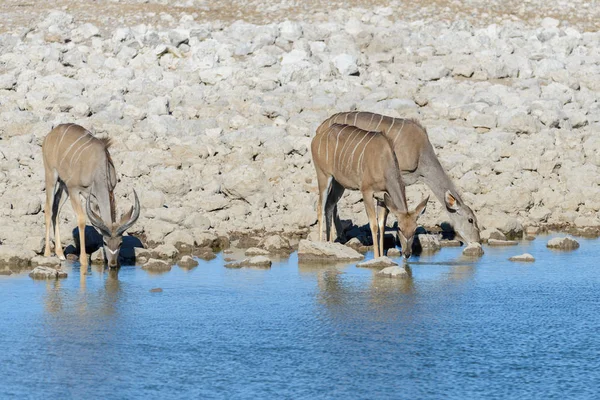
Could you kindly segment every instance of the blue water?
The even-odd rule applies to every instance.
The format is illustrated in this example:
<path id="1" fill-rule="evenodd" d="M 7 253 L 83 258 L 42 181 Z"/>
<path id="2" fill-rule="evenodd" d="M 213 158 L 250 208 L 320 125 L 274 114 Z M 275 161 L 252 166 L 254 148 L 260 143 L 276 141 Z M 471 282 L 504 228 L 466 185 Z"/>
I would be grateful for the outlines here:
<path id="1" fill-rule="evenodd" d="M 76 265 L 65 280 L 47 282 L 31 280 L 27 275 L 0 276 L 0 398 L 146 399 L 150 398 L 303 399 L 357 398 L 502 399 L 598 398 L 600 391 L 600 241 L 579 239 L 582 247 L 574 252 L 557 252 L 544 248 L 548 237 L 507 248 L 485 248 L 486 254 L 476 262 L 463 259 L 459 248 L 446 248 L 433 255 L 411 258 L 412 279 L 404 280 L 377 277 L 375 271 L 350 265 L 330 267 L 298 266 L 296 256 L 274 263 L 271 269 L 225 269 L 221 256 L 188 271 L 175 267 L 168 273 L 155 276 L 133 266 L 122 267 L 117 276 L 95 269 L 81 281 Z M 506 258 L 527 251 L 536 256 L 536 263 L 511 263 Z M 149 292 L 160 286 L 162 293 Z"/>

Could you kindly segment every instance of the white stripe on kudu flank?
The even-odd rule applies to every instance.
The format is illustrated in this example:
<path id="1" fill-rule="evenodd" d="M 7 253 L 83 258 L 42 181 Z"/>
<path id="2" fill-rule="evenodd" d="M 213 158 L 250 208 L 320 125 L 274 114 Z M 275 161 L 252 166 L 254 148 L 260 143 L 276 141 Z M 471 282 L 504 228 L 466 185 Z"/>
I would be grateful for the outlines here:
<path id="1" fill-rule="evenodd" d="M 347 128 L 350 126 L 347 126 L 349 125 L 345 126 L 340 130 L 338 132 L 336 138 L 336 145 L 334 151 L 334 155 L 333 162 L 334 166 L 337 159 L 337 152 L 339 141 L 339 137 L 342 132 Z"/>
<path id="2" fill-rule="evenodd" d="M 392 147 L 396 146 L 395 145 L 395 143 L 399 136 L 404 126 L 406 120 L 404 119 L 402 119 L 402 125 L 399 130 L 398 130 L 395 138 L 393 142 Z"/>
<path id="3" fill-rule="evenodd" d="M 356 112 L 353 125 L 356 126 L 357 118 L 360 113 L 361 112 Z"/>
<path id="4" fill-rule="evenodd" d="M 380 125 L 383 120 L 384 116 L 382 114 L 379 122 L 375 128 L 374 131 L 377 131 Z"/>
<path id="5" fill-rule="evenodd" d="M 70 163 L 69 164 L 69 168 L 72 169 L 73 161 L 74 160 L 76 155 L 78 154 L 80 156 L 84 148 L 84 147 L 89 146 L 89 142 L 93 140 L 93 137 L 90 136 L 87 142 L 81 144 L 77 150 L 73 152 Z"/>
<path id="6" fill-rule="evenodd" d="M 355 127 L 355 129 L 353 129 L 353 131 L 348 134 L 341 151 L 340 156 L 338 160 L 338 164 L 340 168 L 341 168 L 344 159 L 344 155 L 347 151 L 351 143 L 352 139 L 352 135 L 354 135 L 360 129 Z"/>
<path id="7" fill-rule="evenodd" d="M 371 119 L 368 125 L 368 128 L 365 130 L 371 131 L 370 127 L 373 120 L 375 114 L 371 113 Z"/>
<path id="8" fill-rule="evenodd" d="M 364 155 L 366 149 L 371 140 L 378 134 L 374 133 L 369 132 L 369 133 L 371 136 L 371 138 L 367 141 L 363 147 L 363 149 L 360 156 L 359 155 L 358 166 L 358 171 L 361 172 L 362 170 L 362 159 Z"/>
<path id="9" fill-rule="evenodd" d="M 350 168 L 350 164 L 354 158 L 354 153 L 355 155 L 356 150 L 362 141 L 368 136 L 367 134 L 363 134 L 362 137 L 355 146 L 354 150 L 352 152 L 350 157 L 348 161 L 347 168 Z M 358 164 L 357 165 L 358 167 Z M 358 169 L 357 170 L 358 172 Z"/>
<path id="10" fill-rule="evenodd" d="M 58 167 L 60 168 L 62 165 L 62 164 L 73 147 L 78 142 L 83 138 L 87 136 L 88 135 L 81 135 L 77 140 L 72 143 L 64 154 L 62 159 Z"/>
<path id="11" fill-rule="evenodd" d="M 57 141 L 57 143 L 55 146 L 54 153 L 54 155 L 55 161 L 58 153 L 58 150 L 61 144 L 64 137 L 70 128 L 74 126 L 76 124 L 71 123 L 65 130 L 63 130 L 60 141 Z"/>

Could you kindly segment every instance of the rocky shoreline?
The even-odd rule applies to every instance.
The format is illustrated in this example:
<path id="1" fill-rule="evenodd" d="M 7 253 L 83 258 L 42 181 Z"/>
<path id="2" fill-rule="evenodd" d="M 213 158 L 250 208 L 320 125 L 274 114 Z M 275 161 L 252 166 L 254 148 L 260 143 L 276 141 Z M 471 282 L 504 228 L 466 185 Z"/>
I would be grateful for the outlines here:
<path id="1" fill-rule="evenodd" d="M 317 126 L 332 113 L 355 109 L 420 120 L 427 130 L 440 160 L 477 215 L 482 228 L 495 229 L 511 237 L 526 227 L 564 231 L 588 237 L 599 236 L 600 140 L 594 133 L 600 128 L 600 32 L 586 32 L 548 17 L 533 25 L 508 20 L 478 28 L 463 20 L 453 22 L 400 19 L 398 6 L 331 11 L 305 22 L 287 21 L 258 25 L 242 22 L 200 22 L 186 13 L 169 28 L 147 25 L 123 25 L 106 30 L 62 11 L 54 11 L 16 33 L 0 34 L 0 251 L 3 260 L 30 260 L 42 251 L 44 229 L 43 212 L 44 192 L 41 141 L 54 125 L 73 121 L 114 142 L 111 152 L 120 181 L 116 188 L 117 204 L 125 208 L 134 187 L 139 193 L 143 213 L 131 232 L 149 249 L 187 245 L 190 255 L 195 249 L 226 248 L 233 242 L 249 248 L 274 233 L 295 242 L 312 234 L 316 220 L 316 180 L 308 145 Z M 340 201 L 340 216 L 359 227 L 367 224 L 359 193 L 349 193 Z M 447 218 L 439 202 L 432 201 L 420 221 L 434 230 Z M 69 233 L 76 225 L 69 204 L 60 220 L 66 245 L 73 244 Z M 422 183 L 408 187 L 407 196 L 411 205 L 430 192 Z"/>

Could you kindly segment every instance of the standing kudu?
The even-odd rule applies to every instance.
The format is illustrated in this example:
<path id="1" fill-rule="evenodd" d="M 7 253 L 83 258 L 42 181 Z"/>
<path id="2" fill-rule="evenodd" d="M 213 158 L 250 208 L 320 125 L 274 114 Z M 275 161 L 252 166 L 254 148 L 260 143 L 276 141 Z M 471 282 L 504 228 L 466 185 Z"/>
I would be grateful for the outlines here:
<path id="1" fill-rule="evenodd" d="M 404 258 L 410 258 L 413 238 L 417 226 L 416 222 L 419 215 L 424 212 L 428 198 L 423 201 L 412 211 L 408 211 L 404 186 L 396 157 L 387 138 L 381 133 L 365 131 L 354 126 L 334 124 L 320 126 L 311 144 L 312 155 L 317 174 L 319 192 L 318 207 L 318 217 L 319 239 L 322 240 L 322 224 L 325 217 L 327 240 L 331 240 L 331 219 L 333 210 L 345 189 L 360 190 L 362 195 L 372 235 L 375 257 L 383 256 L 384 216 L 377 216 L 374 194 L 384 192 L 384 201 L 386 208 L 392 211 L 398 219 L 398 229 Z"/>
<path id="2" fill-rule="evenodd" d="M 81 126 L 74 124 L 63 124 L 56 127 L 45 137 L 42 146 L 45 174 L 46 197 L 45 210 L 46 231 L 44 256 L 50 256 L 50 224 L 52 220 L 55 231 L 55 252 L 60 259 L 65 259 L 60 240 L 59 223 L 59 213 L 69 195 L 73 209 L 76 213 L 79 232 L 80 262 L 83 267 L 88 265 L 85 242 L 85 214 L 80 201 L 80 194 L 87 194 L 86 209 L 90 222 L 103 236 L 105 258 L 110 268 L 117 266 L 123 233 L 135 223 L 139 216 L 140 206 L 136 192 L 134 191 L 135 204 L 122 218 L 119 223 L 115 223 L 116 211 L 113 191 L 117 182 L 115 168 L 109 153 L 110 139 L 98 139 Z M 97 201 L 93 210 L 91 202 L 92 196 Z"/>
<path id="3" fill-rule="evenodd" d="M 405 185 L 410 185 L 420 179 L 429 186 L 433 193 L 444 206 L 449 215 L 455 231 L 467 242 L 480 242 L 480 232 L 476 217 L 469 206 L 465 204 L 455 186 L 444 170 L 429 140 L 428 134 L 424 127 L 415 120 L 395 118 L 373 113 L 353 111 L 335 114 L 323 122 L 322 126 L 327 127 L 336 124 L 345 124 L 372 131 L 383 133 L 389 140 L 396 155 Z M 333 209 L 336 226 L 341 226 L 336 209 Z"/>

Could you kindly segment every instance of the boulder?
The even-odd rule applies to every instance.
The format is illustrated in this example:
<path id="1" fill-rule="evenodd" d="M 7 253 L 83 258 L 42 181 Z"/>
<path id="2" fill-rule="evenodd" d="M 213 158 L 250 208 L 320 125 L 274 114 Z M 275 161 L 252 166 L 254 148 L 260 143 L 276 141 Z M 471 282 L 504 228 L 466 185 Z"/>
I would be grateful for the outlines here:
<path id="1" fill-rule="evenodd" d="M 271 261 L 268 257 L 261 255 L 257 255 L 259 256 L 255 256 L 242 260 L 241 265 L 244 267 L 271 267 L 272 262 Z"/>
<path id="2" fill-rule="evenodd" d="M 61 270 L 46 266 L 38 266 L 28 275 L 33 279 L 45 280 L 48 279 L 59 279 L 67 277 L 67 273 Z"/>
<path id="3" fill-rule="evenodd" d="M 516 245 L 519 243 L 517 241 L 509 240 L 503 240 L 493 239 L 489 239 L 488 241 L 488 245 L 491 246 L 511 246 Z"/>
<path id="4" fill-rule="evenodd" d="M 259 255 L 266 256 L 270 254 L 269 251 L 259 248 L 255 247 L 251 247 L 246 250 L 245 253 L 246 256 L 257 256 Z"/>
<path id="5" fill-rule="evenodd" d="M 201 247 L 203 248 L 196 249 L 194 252 L 194 256 L 195 256 L 206 261 L 212 260 L 212 259 L 216 258 L 216 255 L 210 247 Z"/>
<path id="6" fill-rule="evenodd" d="M 324 262 L 344 262 L 355 261 L 364 259 L 364 256 L 353 249 L 338 243 L 326 242 L 313 242 L 306 240 L 301 240 L 299 244 L 298 253 L 298 260 L 301 262 L 313 261 Z"/>
<path id="7" fill-rule="evenodd" d="M 171 264 L 170 264 L 165 261 L 153 258 L 150 258 L 141 268 L 149 272 L 161 273 L 170 271 L 172 267 L 171 268 Z"/>
<path id="8" fill-rule="evenodd" d="M 35 257 L 35 253 L 29 250 L 25 250 L 19 247 L 11 245 L 0 245 L 0 266 L 7 266 L 11 269 L 16 270 L 28 267 L 30 264 L 30 260 Z"/>
<path id="9" fill-rule="evenodd" d="M 474 242 L 468 244 L 468 246 L 464 249 L 462 254 L 466 256 L 473 257 L 479 257 L 483 255 L 484 251 L 481 245 L 481 244 Z"/>
<path id="10" fill-rule="evenodd" d="M 385 256 L 375 258 L 367 261 L 361 262 L 357 264 L 357 267 L 368 268 L 381 268 L 397 266 L 398 264 L 389 258 Z"/>
<path id="11" fill-rule="evenodd" d="M 562 250 L 575 250 L 580 246 L 577 240 L 569 237 L 558 237 L 552 239 L 548 241 L 547 246 L 548 248 Z"/>
<path id="12" fill-rule="evenodd" d="M 393 266 L 387 267 L 377 273 L 378 275 L 393 278 L 408 278 L 411 276 L 410 272 L 406 267 L 402 266 L 403 267 L 397 265 Z"/>
<path id="13" fill-rule="evenodd" d="M 510 261 L 523 262 L 533 262 L 536 260 L 535 259 L 532 255 L 528 253 L 524 253 L 524 254 L 513 256 L 509 258 Z"/>
<path id="14" fill-rule="evenodd" d="M 53 257 L 36 256 L 31 259 L 31 266 L 34 267 L 42 266 L 56 269 L 60 269 L 61 261 L 58 257 L 53 256 Z"/>
<path id="15" fill-rule="evenodd" d="M 401 256 L 401 252 L 398 248 L 394 247 L 387 250 L 387 256 L 390 257 L 399 257 Z"/>
<path id="16" fill-rule="evenodd" d="M 506 236 L 496 228 L 488 228 L 490 229 L 485 229 L 480 232 L 481 241 L 486 242 L 490 239 L 502 240 L 506 240 Z"/>
<path id="17" fill-rule="evenodd" d="M 186 269 L 190 269 L 196 267 L 199 263 L 192 257 L 188 255 L 185 255 L 179 260 L 177 264 L 182 268 Z"/>
<path id="18" fill-rule="evenodd" d="M 437 251 L 441 249 L 440 241 L 437 235 L 425 234 L 421 234 L 416 237 L 419 242 L 423 252 L 433 252 Z"/>
<path id="19" fill-rule="evenodd" d="M 290 244 L 289 240 L 279 235 L 272 235 L 267 237 L 259 242 L 258 247 L 262 248 L 266 250 L 270 253 L 277 254 L 290 254 L 293 250 Z"/>
<path id="20" fill-rule="evenodd" d="M 151 250 L 152 257 L 162 259 L 174 259 L 179 253 L 176 247 L 170 244 L 162 244 Z"/>

